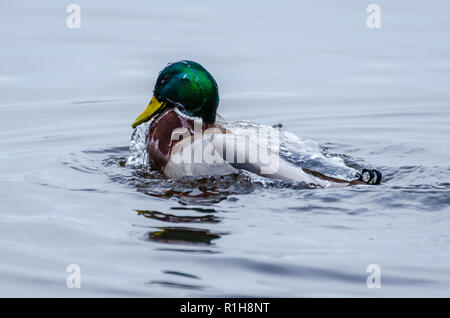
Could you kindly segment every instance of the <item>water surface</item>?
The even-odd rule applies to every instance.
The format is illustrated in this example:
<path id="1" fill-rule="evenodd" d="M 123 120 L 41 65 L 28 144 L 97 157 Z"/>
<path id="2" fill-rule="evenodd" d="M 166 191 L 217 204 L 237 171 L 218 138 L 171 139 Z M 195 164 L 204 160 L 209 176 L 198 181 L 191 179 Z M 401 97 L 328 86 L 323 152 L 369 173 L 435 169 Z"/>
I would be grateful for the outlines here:
<path id="1" fill-rule="evenodd" d="M 450 124 L 450 60 L 448 3 L 444 1 L 378 1 L 382 9 L 382 28 L 375 30 L 366 28 L 366 5 L 358 1 L 274 2 L 238 2 L 128 1 L 126 5 L 107 1 L 78 1 L 82 9 L 82 29 L 66 29 L 67 1 L 14 1 L 0 5 L 0 38 L 2 42 L 0 77 L 0 296 L 170 296 L 370 296 L 450 296 L 450 214 Z M 246 120 L 267 125 L 280 124 L 304 140 L 312 140 L 355 167 L 377 167 L 385 176 L 382 186 L 332 189 L 310 189 L 294 184 L 258 182 L 244 173 L 169 180 L 144 167 L 127 167 L 133 120 L 149 101 L 156 76 L 168 62 L 187 58 L 203 64 L 216 78 L 221 93 L 220 114 L 228 121 Z M 66 288 L 67 265 L 80 264 L 82 289 Z M 381 289 L 369 289 L 366 285 L 368 264 L 381 266 Z"/>

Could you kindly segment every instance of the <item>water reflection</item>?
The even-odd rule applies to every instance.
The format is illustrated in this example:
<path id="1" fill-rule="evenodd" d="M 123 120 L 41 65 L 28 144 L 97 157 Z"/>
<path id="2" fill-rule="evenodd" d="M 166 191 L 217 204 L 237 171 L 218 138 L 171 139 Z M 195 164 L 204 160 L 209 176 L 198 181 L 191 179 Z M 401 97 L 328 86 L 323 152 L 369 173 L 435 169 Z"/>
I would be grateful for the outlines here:
<path id="1" fill-rule="evenodd" d="M 184 289 L 201 290 L 205 288 L 203 286 L 188 284 L 184 284 L 175 282 L 165 281 L 151 281 L 146 284 L 151 285 L 158 285 L 164 287 L 168 287 L 182 289 Z"/>
<path id="2" fill-rule="evenodd" d="M 191 283 L 178 282 L 174 281 L 162 280 L 153 280 L 149 282 L 148 281 L 147 285 L 156 285 L 164 287 L 178 288 L 183 289 L 192 289 L 199 290 L 204 289 L 204 287 L 199 285 L 195 285 Z M 201 279 L 201 278 L 195 275 L 183 272 L 167 270 L 163 270 L 165 271 L 161 271 L 165 274 L 170 275 L 170 277 L 174 276 L 176 276 L 172 278 L 191 279 L 192 279 L 197 281 Z"/>
<path id="3" fill-rule="evenodd" d="M 180 253 L 185 253 L 204 254 L 220 254 L 221 252 L 216 250 L 200 249 L 190 249 L 172 248 L 159 248 L 156 250 L 162 251 L 166 251 Z"/>
<path id="4" fill-rule="evenodd" d="M 184 177 L 176 179 L 159 179 L 156 185 L 156 181 L 153 187 L 151 183 L 147 183 L 145 188 L 141 188 L 141 192 L 153 197 L 163 198 L 168 199 L 173 198 L 177 198 L 180 204 L 187 205 L 209 205 L 217 203 L 227 199 L 232 194 L 242 194 L 252 192 L 256 188 L 250 177 L 242 173 L 234 173 L 229 175 L 215 176 L 189 177 Z"/>
<path id="5" fill-rule="evenodd" d="M 195 275 L 182 272 L 176 271 L 164 270 L 163 273 L 171 275 L 181 276 L 183 277 L 195 279 L 199 279 L 201 278 Z"/>
<path id="6" fill-rule="evenodd" d="M 183 227 L 160 227 L 159 230 L 147 233 L 147 238 L 152 241 L 158 242 L 169 243 L 173 243 L 208 245 L 213 245 L 212 241 L 220 238 L 222 236 L 217 233 L 210 232 L 209 230 L 189 228 Z"/>
<path id="7" fill-rule="evenodd" d="M 212 215 L 196 216 L 179 216 L 171 214 L 168 214 L 156 211 L 140 210 L 136 210 L 138 215 L 141 215 L 147 218 L 154 219 L 160 221 L 175 223 L 216 223 L 220 222 L 220 218 Z"/>
<path id="8" fill-rule="evenodd" d="M 157 231 L 148 232 L 145 236 L 145 238 L 151 241 L 166 243 L 208 245 L 215 245 L 211 242 L 221 237 L 222 234 L 214 233 L 206 229 L 191 228 L 185 227 L 159 227 Z M 221 218 L 210 214 L 196 216 L 188 215 L 177 215 L 165 213 L 153 210 L 136 210 L 137 215 L 150 219 L 160 221 L 172 223 L 199 223 L 212 224 L 221 222 Z M 173 207 L 172 210 L 192 210 L 203 213 L 210 212 L 217 212 L 213 209 L 205 209 L 192 207 Z"/>
<path id="9" fill-rule="evenodd" d="M 153 197 L 164 198 L 168 199 L 174 197 L 178 198 L 180 204 L 200 204 L 207 205 L 211 204 L 218 203 L 223 200 L 227 199 L 229 193 L 212 190 L 197 190 L 199 191 L 191 190 L 184 190 L 171 189 L 159 192 L 149 191 L 143 193 Z"/>
<path id="10" fill-rule="evenodd" d="M 171 207 L 172 210 L 190 210 L 203 213 L 216 213 L 217 211 L 213 208 L 208 208 L 190 207 Z"/>

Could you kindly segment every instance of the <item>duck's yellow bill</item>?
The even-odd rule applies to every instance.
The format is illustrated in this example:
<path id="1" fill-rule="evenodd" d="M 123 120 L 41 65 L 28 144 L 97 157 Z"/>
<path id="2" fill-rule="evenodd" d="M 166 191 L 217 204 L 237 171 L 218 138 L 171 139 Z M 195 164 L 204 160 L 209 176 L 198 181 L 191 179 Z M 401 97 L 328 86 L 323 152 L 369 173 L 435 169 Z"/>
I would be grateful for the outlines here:
<path id="1" fill-rule="evenodd" d="M 158 111 L 163 109 L 164 108 L 166 104 L 164 102 L 160 102 L 153 96 L 150 102 L 145 110 L 138 116 L 134 122 L 133 121 L 132 127 L 135 128 L 139 125 L 150 120 L 151 118 L 155 116 Z"/>

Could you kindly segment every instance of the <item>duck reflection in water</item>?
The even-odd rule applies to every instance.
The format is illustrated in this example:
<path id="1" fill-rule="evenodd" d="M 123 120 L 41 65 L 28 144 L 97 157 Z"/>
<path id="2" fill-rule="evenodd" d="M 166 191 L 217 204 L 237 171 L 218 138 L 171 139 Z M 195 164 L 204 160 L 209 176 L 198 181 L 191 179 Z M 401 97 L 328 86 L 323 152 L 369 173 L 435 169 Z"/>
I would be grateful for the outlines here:
<path id="1" fill-rule="evenodd" d="M 157 227 L 157 230 L 146 234 L 146 239 L 157 242 L 170 243 L 198 244 L 207 245 L 213 245 L 212 241 L 220 238 L 222 234 L 212 232 L 206 229 L 183 227 L 176 227 L 170 226 L 168 227 Z M 220 222 L 220 218 L 210 214 L 198 216 L 182 216 L 164 213 L 158 211 L 140 210 L 136 210 L 137 214 L 146 218 L 171 223 L 207 223 L 212 224 Z"/>

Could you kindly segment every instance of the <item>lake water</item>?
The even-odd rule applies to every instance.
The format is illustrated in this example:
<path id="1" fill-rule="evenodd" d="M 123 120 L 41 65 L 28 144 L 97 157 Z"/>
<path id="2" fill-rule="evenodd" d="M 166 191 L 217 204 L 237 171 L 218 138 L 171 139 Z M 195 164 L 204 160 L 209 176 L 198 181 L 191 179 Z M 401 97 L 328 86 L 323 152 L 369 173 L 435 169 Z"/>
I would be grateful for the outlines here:
<path id="1" fill-rule="evenodd" d="M 377 1 L 381 8 L 381 29 L 370 29 L 366 26 L 367 4 L 360 1 L 271 2 L 133 1 L 77 1 L 81 8 L 81 29 L 66 28 L 66 8 L 70 1 L 6 1 L 0 4 L 0 260 L 0 296 L 80 297 L 101 296 L 175 297 L 194 296 L 268 296 L 283 297 L 352 296 L 383 297 L 400 296 L 450 296 L 450 41 L 449 3 L 445 1 Z M 147 169 L 126 167 L 132 130 L 130 124 L 149 101 L 157 74 L 168 62 L 189 58 L 203 64 L 217 79 L 221 98 L 219 113 L 228 121 L 246 120 L 267 125 L 279 124 L 305 140 L 311 140 L 358 167 L 373 167 L 383 171 L 384 181 L 380 186 L 360 186 L 335 189 L 309 189 L 291 184 L 258 182 L 244 174 L 169 180 Z M 66 283 L 68 264 L 78 264 L 81 269 L 81 289 L 68 289 Z M 368 264 L 380 265 L 381 288 L 367 288 Z"/>

